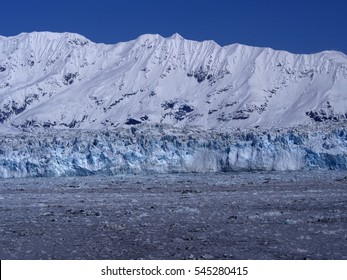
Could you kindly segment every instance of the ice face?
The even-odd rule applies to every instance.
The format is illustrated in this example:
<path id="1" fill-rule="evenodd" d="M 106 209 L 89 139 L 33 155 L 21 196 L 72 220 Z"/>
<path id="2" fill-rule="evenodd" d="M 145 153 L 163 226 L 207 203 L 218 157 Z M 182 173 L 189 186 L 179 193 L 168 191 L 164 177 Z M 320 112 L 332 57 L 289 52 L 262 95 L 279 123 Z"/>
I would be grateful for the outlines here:
<path id="1" fill-rule="evenodd" d="M 169 127 L 141 127 L 143 128 L 122 129 L 111 131 L 81 131 L 71 130 L 33 135 L 31 134 L 10 135 L 0 137 L 0 174 L 1 178 L 17 177 L 72 176 L 154 173 L 191 172 L 208 172 L 268 170 L 335 169 L 347 169 L 347 128 L 324 127 L 319 131 L 313 129 L 310 133 L 306 128 L 298 129 L 236 131 L 225 133 L 213 131 L 185 130 Z"/>

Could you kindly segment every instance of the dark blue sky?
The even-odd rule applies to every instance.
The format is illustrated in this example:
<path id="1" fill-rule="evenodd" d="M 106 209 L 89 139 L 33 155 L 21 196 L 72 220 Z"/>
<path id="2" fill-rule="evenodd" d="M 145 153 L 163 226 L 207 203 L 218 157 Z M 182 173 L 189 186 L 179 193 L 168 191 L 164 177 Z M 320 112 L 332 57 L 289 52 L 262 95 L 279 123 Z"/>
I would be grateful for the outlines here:
<path id="1" fill-rule="evenodd" d="M 199 40 L 213 40 L 222 45 L 237 43 L 288 50 L 297 53 L 311 53 L 326 50 L 338 50 L 347 54 L 347 0 L 318 0 L 314 1 L 298 0 L 187 0 L 100 0 L 86 1 L 62 0 L 57 1 L 43 0 L 2 0 L 0 7 L 0 35 L 7 36 L 15 35 L 24 32 L 39 31 L 72 32 L 79 33 L 96 42 L 113 43 L 130 40 L 146 33 L 157 33 L 165 37 L 169 36 L 176 32 L 188 39 Z"/>

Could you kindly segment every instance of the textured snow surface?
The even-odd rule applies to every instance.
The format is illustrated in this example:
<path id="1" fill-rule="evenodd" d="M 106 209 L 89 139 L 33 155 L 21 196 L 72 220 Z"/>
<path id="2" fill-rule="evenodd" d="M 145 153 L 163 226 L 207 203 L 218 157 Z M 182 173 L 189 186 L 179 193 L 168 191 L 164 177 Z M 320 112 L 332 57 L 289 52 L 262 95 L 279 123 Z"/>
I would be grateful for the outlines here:
<path id="1" fill-rule="evenodd" d="M 4 136 L 0 138 L 0 176 L 4 178 L 15 177 L 60 176 L 106 175 L 117 174 L 141 174 L 187 172 L 211 172 L 265 170 L 339 169 L 347 169 L 347 129 L 336 126 L 318 126 L 310 131 L 305 127 L 290 129 L 262 130 L 258 129 L 241 131 L 236 130 L 228 132 L 207 131 L 191 128 L 180 129 L 166 126 L 149 127 L 139 126 L 126 129 L 118 129 L 110 131 L 96 131 L 62 130 L 58 133 L 54 131 L 37 134 L 21 134 Z"/>
<path id="2" fill-rule="evenodd" d="M 338 121 L 347 119 L 347 57 L 343 53 L 328 51 L 310 55 L 298 55 L 266 48 L 251 47 L 238 44 L 222 47 L 212 41 L 199 42 L 187 40 L 176 34 L 166 39 L 158 35 L 144 35 L 132 41 L 119 43 L 114 45 L 96 44 L 77 34 L 63 33 L 36 32 L 22 34 L 12 37 L 0 37 L 0 131 L 9 131 L 16 128 L 29 129 L 40 127 L 97 129 L 133 125 L 162 123 L 182 127 L 188 124 L 201 126 L 205 128 L 258 127 L 286 127 L 330 120 Z"/>

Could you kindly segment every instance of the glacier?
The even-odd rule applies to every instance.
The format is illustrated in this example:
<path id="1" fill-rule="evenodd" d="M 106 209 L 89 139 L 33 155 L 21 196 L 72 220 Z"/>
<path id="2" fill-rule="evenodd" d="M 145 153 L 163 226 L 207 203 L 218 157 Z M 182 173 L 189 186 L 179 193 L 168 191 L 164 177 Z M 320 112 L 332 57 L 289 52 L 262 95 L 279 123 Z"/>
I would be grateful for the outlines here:
<path id="1" fill-rule="evenodd" d="M 227 172 L 271 170 L 281 171 L 323 169 L 347 170 L 347 127 L 336 125 L 274 129 L 256 129 L 224 131 L 204 130 L 194 127 L 179 128 L 166 125 L 142 126 L 109 130 L 79 130 L 45 131 L 38 133 L 23 133 L 0 136 L 0 178 L 69 176 L 172 173 L 181 172 Z"/>

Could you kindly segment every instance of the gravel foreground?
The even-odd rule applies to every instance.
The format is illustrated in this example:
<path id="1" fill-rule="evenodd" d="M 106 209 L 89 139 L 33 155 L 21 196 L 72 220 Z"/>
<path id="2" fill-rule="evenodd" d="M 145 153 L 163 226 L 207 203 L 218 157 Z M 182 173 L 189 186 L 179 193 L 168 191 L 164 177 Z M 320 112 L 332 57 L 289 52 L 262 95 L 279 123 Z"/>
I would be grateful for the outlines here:
<path id="1" fill-rule="evenodd" d="M 347 171 L 302 171 L 298 172 L 256 172 L 200 174 L 136 175 L 101 177 L 97 176 L 85 177 L 10 179 L 0 179 L 0 259 L 220 259 L 347 259 Z"/>

